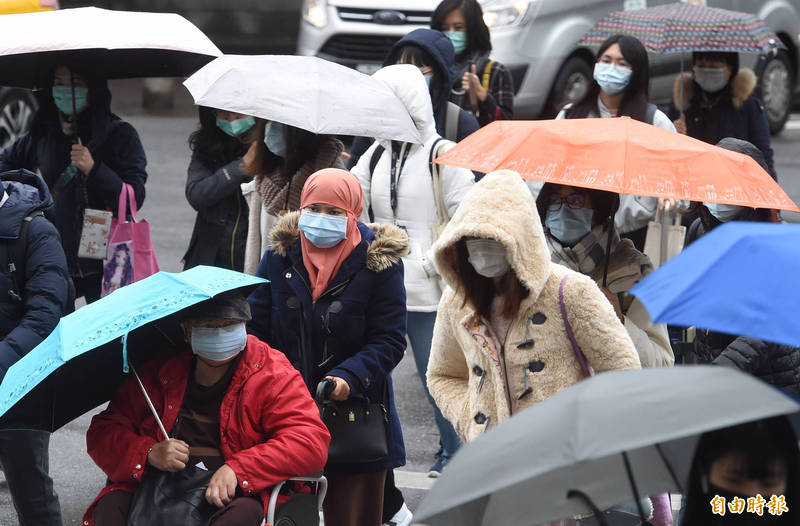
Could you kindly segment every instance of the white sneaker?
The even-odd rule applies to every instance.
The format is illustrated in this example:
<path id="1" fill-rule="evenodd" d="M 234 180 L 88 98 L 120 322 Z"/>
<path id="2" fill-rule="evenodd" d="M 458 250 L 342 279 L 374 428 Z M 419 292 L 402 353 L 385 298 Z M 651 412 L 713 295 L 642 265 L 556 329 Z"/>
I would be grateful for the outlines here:
<path id="1" fill-rule="evenodd" d="M 405 503 L 404 502 L 400 509 L 391 519 L 388 523 L 384 523 L 383 526 L 409 526 L 413 519 L 413 515 Z"/>

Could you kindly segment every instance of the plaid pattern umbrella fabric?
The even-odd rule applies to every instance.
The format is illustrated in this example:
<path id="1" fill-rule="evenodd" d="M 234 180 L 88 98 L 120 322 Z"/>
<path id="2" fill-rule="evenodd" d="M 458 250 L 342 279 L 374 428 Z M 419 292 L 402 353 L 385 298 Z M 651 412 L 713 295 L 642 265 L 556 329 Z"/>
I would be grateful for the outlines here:
<path id="1" fill-rule="evenodd" d="M 773 49 L 785 47 L 772 30 L 757 15 L 679 2 L 651 8 L 614 12 L 600 20 L 582 39 L 579 44 L 589 46 L 598 45 L 614 34 L 622 34 L 636 37 L 643 43 L 647 50 L 659 54 L 668 54 L 701 51 L 748 53 L 765 53 Z"/>

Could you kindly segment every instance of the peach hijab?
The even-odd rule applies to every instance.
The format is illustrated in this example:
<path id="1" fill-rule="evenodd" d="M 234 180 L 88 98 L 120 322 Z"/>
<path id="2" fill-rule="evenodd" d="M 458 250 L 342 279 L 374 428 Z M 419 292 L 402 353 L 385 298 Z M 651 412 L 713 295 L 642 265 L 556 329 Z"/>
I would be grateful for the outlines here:
<path id="1" fill-rule="evenodd" d="M 320 248 L 311 243 L 301 231 L 300 235 L 303 262 L 310 279 L 313 300 L 316 301 L 325 291 L 344 261 L 361 241 L 361 234 L 356 223 L 363 210 L 363 198 L 362 189 L 355 176 L 344 170 L 333 168 L 327 168 L 316 172 L 307 179 L 302 191 L 300 201 L 301 215 L 305 207 L 317 203 L 339 207 L 346 211 L 348 220 L 346 238 L 330 248 Z"/>

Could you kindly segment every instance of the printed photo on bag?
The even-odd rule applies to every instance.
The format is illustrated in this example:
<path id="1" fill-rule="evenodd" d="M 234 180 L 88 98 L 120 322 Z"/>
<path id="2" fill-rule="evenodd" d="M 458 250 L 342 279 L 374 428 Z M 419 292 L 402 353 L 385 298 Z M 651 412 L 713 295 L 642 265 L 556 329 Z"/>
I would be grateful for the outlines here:
<path id="1" fill-rule="evenodd" d="M 108 257 L 104 262 L 101 298 L 120 288 L 133 282 L 134 275 L 133 256 L 133 245 L 131 241 L 126 241 L 113 244 L 109 246 Z"/>

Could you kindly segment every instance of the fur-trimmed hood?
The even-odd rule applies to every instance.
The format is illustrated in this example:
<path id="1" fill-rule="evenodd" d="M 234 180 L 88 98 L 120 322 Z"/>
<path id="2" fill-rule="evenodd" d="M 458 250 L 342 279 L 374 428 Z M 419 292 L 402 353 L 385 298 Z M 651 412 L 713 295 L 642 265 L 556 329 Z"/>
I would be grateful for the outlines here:
<path id="1" fill-rule="evenodd" d="M 758 83 L 758 78 L 752 70 L 747 68 L 741 68 L 737 74 L 730 83 L 732 91 L 732 102 L 735 108 L 739 109 L 745 101 L 752 96 Z M 681 111 L 687 110 L 694 94 L 695 84 L 693 80 L 693 76 L 691 72 L 685 72 L 675 79 L 673 90 L 673 101 L 676 108 Z M 681 86 L 683 86 L 683 93 L 681 97 Z"/>
<path id="2" fill-rule="evenodd" d="M 367 249 L 366 266 L 368 270 L 375 272 L 381 272 L 400 262 L 401 258 L 408 254 L 409 247 L 408 236 L 401 228 L 391 224 L 371 224 L 363 225 L 374 234 L 374 238 L 369 244 Z M 299 223 L 300 211 L 294 211 L 281 216 L 276 222 L 270 233 L 270 250 L 283 257 L 287 256 L 293 247 L 297 245 L 300 236 Z"/>
<path id="3" fill-rule="evenodd" d="M 527 186 L 518 173 L 510 170 L 499 170 L 486 175 L 468 191 L 455 214 L 433 248 L 438 269 L 453 289 L 459 281 L 456 268 L 456 245 L 462 238 L 471 237 L 496 239 L 505 246 L 510 264 L 520 281 L 531 291 L 531 300 L 537 297 L 551 273 L 550 255 L 535 202 Z"/>

